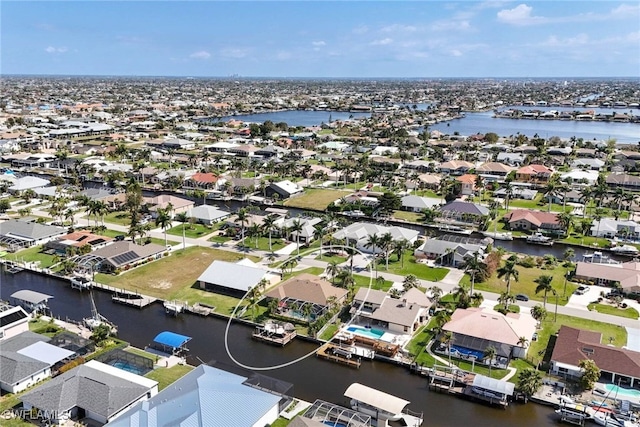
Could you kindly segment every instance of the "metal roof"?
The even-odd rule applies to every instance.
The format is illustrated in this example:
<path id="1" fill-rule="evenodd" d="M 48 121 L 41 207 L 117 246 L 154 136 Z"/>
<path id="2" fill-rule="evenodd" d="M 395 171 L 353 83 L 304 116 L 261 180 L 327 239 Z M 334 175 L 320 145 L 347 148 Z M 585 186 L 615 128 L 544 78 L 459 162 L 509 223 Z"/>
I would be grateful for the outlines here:
<path id="1" fill-rule="evenodd" d="M 153 341 L 160 344 L 170 347 L 175 348 L 179 348 L 191 340 L 191 337 L 186 336 L 172 332 L 168 331 L 164 331 L 159 334 L 155 337 Z"/>
<path id="2" fill-rule="evenodd" d="M 53 298 L 53 296 L 30 290 L 21 290 L 12 294 L 11 297 L 17 299 L 33 304 L 37 304 L 48 300 L 49 299 Z"/>
<path id="3" fill-rule="evenodd" d="M 263 269 L 219 260 L 214 260 L 210 266 L 201 274 L 198 280 L 210 284 L 246 292 L 258 284 L 268 273 Z"/>
<path id="4" fill-rule="evenodd" d="M 352 383 L 347 389 L 344 394 L 344 396 L 372 406 L 389 413 L 394 414 L 398 414 L 402 413 L 402 410 L 411 402 L 358 383 Z"/>
<path id="5" fill-rule="evenodd" d="M 74 352 L 40 341 L 18 351 L 18 353 L 36 360 L 52 365 L 73 355 Z"/>
<path id="6" fill-rule="evenodd" d="M 474 378 L 472 386 L 499 393 L 509 396 L 513 395 L 515 386 L 515 384 L 505 381 L 495 379 L 488 377 L 482 375 L 476 374 Z"/>

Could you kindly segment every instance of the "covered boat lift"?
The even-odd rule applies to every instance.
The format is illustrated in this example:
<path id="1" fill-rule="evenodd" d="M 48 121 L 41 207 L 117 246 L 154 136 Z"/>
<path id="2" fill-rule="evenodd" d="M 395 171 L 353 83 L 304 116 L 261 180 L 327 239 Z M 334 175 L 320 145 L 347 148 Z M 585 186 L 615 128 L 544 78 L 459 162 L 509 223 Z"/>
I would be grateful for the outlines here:
<path id="1" fill-rule="evenodd" d="M 35 313 L 46 314 L 51 314 L 50 308 L 48 307 L 47 303 L 49 299 L 53 298 L 53 296 L 30 290 L 19 290 L 11 295 L 18 305 Z"/>
<path id="2" fill-rule="evenodd" d="M 345 392 L 344 396 L 351 399 L 351 405 L 354 410 L 369 415 L 376 420 L 378 426 L 385 426 L 389 420 L 394 421 L 404 419 L 406 425 L 416 427 L 422 424 L 423 418 L 422 414 L 410 413 L 405 407 L 411 402 L 373 388 L 357 383 L 352 383 Z"/>
<path id="3" fill-rule="evenodd" d="M 158 350 L 168 354 L 179 356 L 188 351 L 185 344 L 193 338 L 187 336 L 168 331 L 163 331 L 154 338 L 153 342 Z"/>
<path id="4" fill-rule="evenodd" d="M 495 379 L 482 375 L 476 374 L 470 387 L 465 390 L 465 394 L 468 394 L 466 390 L 470 389 L 475 396 L 492 403 L 497 403 L 504 406 L 508 405 L 508 400 L 514 393 L 515 384 L 505 381 Z"/>

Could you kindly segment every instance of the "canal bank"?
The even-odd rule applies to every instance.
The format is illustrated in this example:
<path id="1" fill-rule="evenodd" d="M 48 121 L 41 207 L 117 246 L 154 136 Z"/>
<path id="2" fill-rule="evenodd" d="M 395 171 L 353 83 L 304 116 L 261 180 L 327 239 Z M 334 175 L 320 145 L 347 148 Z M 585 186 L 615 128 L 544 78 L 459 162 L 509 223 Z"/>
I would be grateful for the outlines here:
<path id="1" fill-rule="evenodd" d="M 275 370 L 269 370 L 262 373 L 294 384 L 294 394 L 299 398 L 310 401 L 321 399 L 343 405 L 349 405 L 343 393 L 352 382 L 359 382 L 411 401 L 410 409 L 425 412 L 425 425 L 436 426 L 469 425 L 543 426 L 556 424 L 556 417 L 550 408 L 531 404 L 524 405 L 514 404 L 504 411 L 469 402 L 428 390 L 426 378 L 412 374 L 405 368 L 379 361 L 364 361 L 358 370 L 329 362 L 311 356 L 298 363 Z M 225 351 L 224 334 L 227 322 L 221 318 L 184 315 L 176 317 L 166 315 L 162 304 L 156 302 L 141 310 L 112 303 L 109 293 L 95 292 L 94 297 L 99 312 L 119 325 L 119 337 L 140 348 L 147 346 L 158 332 L 168 330 L 191 336 L 188 363 L 196 365 L 202 362 L 216 361 L 232 365 L 232 361 Z M 14 291 L 21 289 L 31 289 L 54 296 L 49 305 L 55 317 L 79 320 L 90 315 L 90 294 L 72 290 L 66 281 L 38 275 L 25 271 L 12 275 L 2 271 L 0 275 L 0 297 L 7 300 Z M 230 327 L 229 349 L 235 358 L 242 363 L 258 367 L 266 367 L 281 364 L 298 358 L 317 349 L 316 344 L 297 339 L 284 348 L 263 344 L 252 339 L 253 327 L 234 322 Z"/>

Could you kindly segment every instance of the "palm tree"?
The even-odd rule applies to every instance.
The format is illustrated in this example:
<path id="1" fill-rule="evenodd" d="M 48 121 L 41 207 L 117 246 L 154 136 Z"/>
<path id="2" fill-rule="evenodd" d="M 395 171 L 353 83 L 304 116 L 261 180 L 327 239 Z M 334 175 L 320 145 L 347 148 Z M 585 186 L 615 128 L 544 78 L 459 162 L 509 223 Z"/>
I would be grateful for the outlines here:
<path id="1" fill-rule="evenodd" d="M 186 212 L 182 212 L 177 214 L 176 213 L 175 219 L 180 222 L 182 223 L 183 246 L 183 250 L 187 249 L 186 248 L 185 226 L 189 219 L 188 216 Z"/>
<path id="2" fill-rule="evenodd" d="M 507 293 L 511 293 L 510 283 L 511 285 L 511 279 L 514 279 L 517 283 L 519 279 L 519 272 L 516 266 L 515 261 L 508 260 L 505 265 L 501 267 L 497 270 L 498 278 L 505 278 L 507 285 Z"/>
<path id="3" fill-rule="evenodd" d="M 340 271 L 340 267 L 338 266 L 338 262 L 334 260 L 335 261 L 331 261 L 327 266 L 326 269 L 327 274 L 331 276 L 332 282 L 332 283 L 335 287 L 335 280 Z"/>
<path id="4" fill-rule="evenodd" d="M 263 219 L 262 227 L 267 233 L 268 231 L 269 243 L 269 251 L 273 252 L 272 245 L 272 233 L 275 228 L 276 215 L 270 214 Z"/>
<path id="5" fill-rule="evenodd" d="M 432 298 L 435 304 L 437 304 L 439 300 L 443 293 L 443 290 L 439 287 L 435 285 L 433 287 L 432 285 L 429 289 L 432 295 Z"/>
<path id="6" fill-rule="evenodd" d="M 246 208 L 242 208 L 238 210 L 237 215 L 237 220 L 241 222 L 241 239 L 243 247 L 245 246 L 244 240 L 245 236 L 245 224 L 247 221 L 249 213 L 247 209 Z"/>
<path id="7" fill-rule="evenodd" d="M 566 235 L 569 236 L 570 231 L 573 224 L 573 215 L 567 212 L 563 212 L 557 215 L 558 222 L 565 231 Z"/>
<path id="8" fill-rule="evenodd" d="M 420 283 L 418 279 L 415 275 L 411 274 L 408 274 L 403 281 L 403 288 L 405 292 L 413 288 L 417 288 L 418 287 Z"/>
<path id="9" fill-rule="evenodd" d="M 483 359 L 484 361 L 488 360 L 489 370 L 489 375 L 491 378 L 491 375 L 492 363 L 495 358 L 497 355 L 497 351 L 495 347 L 491 345 L 487 347 L 486 347 L 484 351 Z"/>
<path id="10" fill-rule="evenodd" d="M 550 275 L 541 275 L 533 281 L 538 284 L 535 290 L 536 295 L 537 294 L 544 291 L 544 297 L 543 306 L 546 310 L 547 296 L 548 292 L 552 292 L 553 295 L 556 295 L 556 292 L 551 283 L 554 277 Z"/>
<path id="11" fill-rule="evenodd" d="M 302 223 L 299 219 L 295 219 L 292 224 L 289 230 L 291 234 L 296 233 L 296 237 L 297 255 L 300 256 L 300 235 L 302 231 L 303 227 Z"/>
<path id="12" fill-rule="evenodd" d="M 525 348 L 528 346 L 529 341 L 526 337 L 522 336 L 520 337 L 519 338 L 517 344 L 522 347 Z"/>
<path id="13" fill-rule="evenodd" d="M 477 250 L 473 255 L 474 256 L 467 257 L 462 265 L 465 273 L 469 274 L 471 278 L 471 284 L 470 293 L 473 294 L 475 282 L 477 277 L 486 277 L 487 272 L 488 268 L 484 261 L 480 260 L 478 254 Z"/>
<path id="14" fill-rule="evenodd" d="M 564 261 L 563 265 L 566 269 L 564 276 L 564 285 L 563 296 L 567 295 L 566 294 L 566 288 L 570 267 L 571 269 L 573 265 L 572 260 L 574 258 L 575 254 L 575 250 L 573 248 L 569 248 L 567 249 L 566 249 L 563 255 L 563 259 Z"/>
<path id="15" fill-rule="evenodd" d="M 320 244 L 319 251 L 320 249 L 320 260 L 322 260 L 323 254 L 323 246 L 324 240 L 326 233 L 327 232 L 325 227 L 321 225 L 317 225 L 314 229 L 314 236 L 313 234 L 314 239 L 315 239 L 319 240 Z"/>
<path id="16" fill-rule="evenodd" d="M 161 227 L 164 233 L 165 241 L 165 248 L 167 245 L 167 228 L 171 225 L 172 221 L 171 222 L 171 217 L 167 209 L 157 209 L 157 216 L 155 222 L 156 226 Z"/>
<path id="17" fill-rule="evenodd" d="M 401 268 L 405 267 L 404 266 L 404 257 L 405 251 L 412 247 L 411 246 L 407 239 L 402 238 L 398 240 L 393 242 L 393 252 L 396 253 L 401 264 Z"/>
<path id="18" fill-rule="evenodd" d="M 257 250 L 258 246 L 258 240 L 262 233 L 262 229 L 259 225 L 254 223 L 249 227 L 247 231 L 249 238 L 255 238 L 255 247 Z"/>
<path id="19" fill-rule="evenodd" d="M 530 311 L 531 315 L 536 321 L 541 322 L 546 318 L 547 314 L 547 312 L 545 308 L 540 305 L 535 305 L 537 306 L 532 307 Z"/>
<path id="20" fill-rule="evenodd" d="M 441 343 L 447 346 L 449 361 L 449 365 L 451 366 L 452 365 L 451 358 L 451 346 L 455 338 L 454 337 L 453 333 L 449 331 L 448 331 L 443 334 L 442 335 L 440 339 Z"/>
<path id="21" fill-rule="evenodd" d="M 389 256 L 391 248 L 391 246 L 393 242 L 393 237 L 391 233 L 387 232 L 380 237 L 379 245 L 383 249 L 385 257 L 385 270 L 388 270 L 388 266 Z"/>
<path id="22" fill-rule="evenodd" d="M 368 236 L 367 241 L 365 244 L 365 247 L 370 248 L 372 248 L 373 260 L 376 277 L 378 272 L 377 268 L 376 255 L 376 248 L 380 247 L 381 240 L 379 236 L 375 233 L 373 234 Z"/>
<path id="23" fill-rule="evenodd" d="M 548 203 L 548 212 L 552 211 L 551 210 L 551 206 L 553 198 L 558 195 L 558 185 L 556 181 L 552 179 L 547 183 L 547 184 L 544 191 L 544 196 L 547 197 Z"/>
<path id="24" fill-rule="evenodd" d="M 457 302 L 457 304 L 456 304 L 458 308 L 468 308 L 470 304 L 470 295 L 467 289 L 463 286 L 458 286 L 453 294 L 453 295 Z"/>
<path id="25" fill-rule="evenodd" d="M 543 384 L 542 379 L 542 373 L 535 369 L 531 368 L 523 369 L 518 375 L 517 389 L 527 397 L 527 398 L 533 395 L 541 388 Z"/>

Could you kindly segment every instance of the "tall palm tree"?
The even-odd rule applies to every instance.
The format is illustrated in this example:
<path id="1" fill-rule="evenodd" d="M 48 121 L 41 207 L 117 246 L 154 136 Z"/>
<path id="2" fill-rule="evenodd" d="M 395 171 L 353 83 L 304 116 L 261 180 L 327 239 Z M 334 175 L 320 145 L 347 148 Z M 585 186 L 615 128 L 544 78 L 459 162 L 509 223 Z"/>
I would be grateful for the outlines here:
<path id="1" fill-rule="evenodd" d="M 533 281 L 538 284 L 534 292 L 537 294 L 544 291 L 544 297 L 543 306 L 546 310 L 547 296 L 548 292 L 552 292 L 553 295 L 556 295 L 556 292 L 552 285 L 553 276 L 549 275 L 542 275 L 537 278 Z"/>
<path id="2" fill-rule="evenodd" d="M 511 282 L 511 278 L 517 282 L 518 282 L 519 278 L 519 272 L 516 266 L 515 260 L 509 260 L 497 270 L 498 278 L 505 278 L 507 285 L 507 293 L 511 294 L 511 287 L 510 289 Z"/>
<path id="3" fill-rule="evenodd" d="M 449 361 L 449 365 L 451 366 L 452 365 L 451 358 L 451 345 L 452 345 L 455 338 L 453 332 L 448 331 L 443 334 L 442 335 L 440 340 L 443 344 L 447 346 L 447 350 Z"/>
<path id="4" fill-rule="evenodd" d="M 323 245 L 325 236 L 327 232 L 326 228 L 321 225 L 319 225 L 315 227 L 314 232 L 314 236 L 313 234 L 314 239 L 319 240 L 320 244 L 319 251 L 320 249 L 320 260 L 322 260 L 323 254 Z"/>
<path id="5" fill-rule="evenodd" d="M 270 214 L 263 219 L 262 227 L 264 231 L 268 232 L 269 244 L 269 251 L 273 252 L 272 245 L 272 233 L 275 228 L 276 215 Z"/>
<path id="6" fill-rule="evenodd" d="M 243 247 L 245 246 L 244 240 L 245 236 L 245 225 L 247 221 L 249 213 L 247 209 L 246 208 L 242 208 L 238 210 L 237 215 L 237 220 L 241 222 L 241 239 Z"/>
<path id="7" fill-rule="evenodd" d="M 383 249 L 385 257 L 385 270 L 388 270 L 388 264 L 391 247 L 391 246 L 393 242 L 393 236 L 388 232 L 383 234 L 380 238 L 379 246 Z"/>
<path id="8" fill-rule="evenodd" d="M 376 276 L 377 277 L 378 270 L 377 269 L 376 252 L 376 248 L 379 248 L 381 239 L 380 238 L 376 233 L 373 234 L 368 236 L 367 241 L 365 244 L 365 247 L 370 248 L 372 248 L 373 258 L 374 268 Z"/>
<path id="9" fill-rule="evenodd" d="M 257 250 L 258 246 L 258 240 L 262 233 L 262 229 L 259 225 L 254 223 L 248 228 L 247 233 L 250 239 L 251 238 L 255 238 L 255 247 Z"/>
<path id="10" fill-rule="evenodd" d="M 473 294 L 475 282 L 477 277 L 485 277 L 488 270 L 486 263 L 480 259 L 477 250 L 473 255 L 466 258 L 462 266 L 465 273 L 469 274 L 471 280 L 471 284 L 470 293 Z"/>
<path id="11" fill-rule="evenodd" d="M 164 233 L 165 243 L 165 248 L 167 245 L 167 228 L 171 225 L 172 221 L 171 217 L 167 209 L 157 209 L 157 216 L 155 222 L 156 226 L 161 227 Z"/>
<path id="12" fill-rule="evenodd" d="M 338 266 L 338 262 L 334 260 L 335 261 L 332 261 L 327 265 L 326 270 L 327 274 L 331 276 L 332 283 L 335 287 L 335 280 L 338 275 L 340 271 L 340 267 Z"/>
<path id="13" fill-rule="evenodd" d="M 179 213 L 175 216 L 176 220 L 182 223 L 183 246 L 182 250 L 185 250 L 186 248 L 185 226 L 189 219 L 188 216 L 186 212 L 183 212 Z"/>
<path id="14" fill-rule="evenodd" d="M 495 347 L 491 345 L 487 347 L 486 347 L 484 351 L 483 360 L 488 360 L 489 364 L 489 376 L 491 376 L 492 363 L 494 359 L 495 359 L 497 355 L 497 351 Z"/>
<path id="15" fill-rule="evenodd" d="M 393 242 L 393 252 L 397 254 L 398 258 L 398 259 L 401 263 L 401 268 L 405 267 L 404 266 L 404 254 L 410 247 L 411 249 L 411 245 L 407 239 L 402 238 L 398 240 Z"/>
<path id="16" fill-rule="evenodd" d="M 295 219 L 292 224 L 289 230 L 289 232 L 293 234 L 295 232 L 296 236 L 297 255 L 300 256 L 300 235 L 302 231 L 303 227 L 302 223 L 299 219 Z"/>

